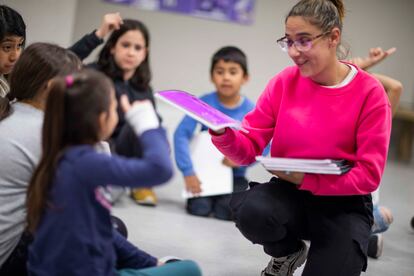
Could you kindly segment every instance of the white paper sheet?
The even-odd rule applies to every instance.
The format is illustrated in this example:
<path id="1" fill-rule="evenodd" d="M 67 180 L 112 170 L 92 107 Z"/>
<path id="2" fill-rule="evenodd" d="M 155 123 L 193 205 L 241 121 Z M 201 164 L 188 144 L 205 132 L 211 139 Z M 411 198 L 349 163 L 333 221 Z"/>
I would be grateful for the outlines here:
<path id="1" fill-rule="evenodd" d="M 229 194 L 233 192 L 233 174 L 231 168 L 222 164 L 224 157 L 222 153 L 212 144 L 210 135 L 207 131 L 203 131 L 194 137 L 190 147 L 192 160 L 195 173 L 202 183 L 201 186 L 202 191 L 200 196 L 208 196 L 225 194 Z M 183 193 L 183 197 L 188 198 L 194 197 L 194 195 L 184 190 Z"/>

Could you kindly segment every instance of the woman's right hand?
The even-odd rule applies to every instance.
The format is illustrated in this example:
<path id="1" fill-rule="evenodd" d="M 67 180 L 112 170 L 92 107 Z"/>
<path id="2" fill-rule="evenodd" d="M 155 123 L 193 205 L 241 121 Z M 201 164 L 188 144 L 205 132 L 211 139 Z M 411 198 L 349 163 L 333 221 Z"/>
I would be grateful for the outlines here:
<path id="1" fill-rule="evenodd" d="M 123 23 L 122 17 L 121 17 L 119 12 L 115 13 L 104 14 L 100 27 L 96 30 L 95 34 L 98 38 L 103 39 L 104 39 L 107 34 L 114 30 L 118 30 Z"/>
<path id="2" fill-rule="evenodd" d="M 214 130 L 210 129 L 210 132 L 214 135 L 220 135 L 224 133 L 226 129 L 227 128 L 223 128 L 223 129 Z"/>
<path id="3" fill-rule="evenodd" d="M 199 195 L 202 191 L 201 187 L 201 183 L 197 176 L 195 175 L 188 175 L 190 176 L 185 176 L 184 178 L 186 189 L 186 190 L 194 195 Z"/>

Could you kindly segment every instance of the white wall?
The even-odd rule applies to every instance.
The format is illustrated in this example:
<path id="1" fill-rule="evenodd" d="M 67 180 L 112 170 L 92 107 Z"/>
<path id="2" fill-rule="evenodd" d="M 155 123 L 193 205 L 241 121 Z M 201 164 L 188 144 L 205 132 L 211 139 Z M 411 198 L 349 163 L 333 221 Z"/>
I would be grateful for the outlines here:
<path id="1" fill-rule="evenodd" d="M 269 79 L 276 73 L 292 63 L 288 57 L 279 50 L 275 42 L 284 32 L 284 17 L 292 5 L 292 1 L 274 0 L 257 0 L 255 23 L 250 26 L 243 26 L 235 24 L 205 20 L 172 13 L 166 13 L 145 11 L 126 6 L 104 3 L 100 0 L 89 0 L 79 1 L 76 16 L 74 39 L 76 39 L 99 23 L 102 15 L 107 12 L 120 11 L 123 16 L 143 20 L 148 26 L 152 35 L 151 60 L 154 76 L 153 85 L 156 90 L 175 88 L 191 91 L 195 94 L 200 94 L 214 89 L 209 80 L 209 66 L 211 55 L 221 46 L 232 44 L 238 46 L 245 51 L 248 57 L 251 74 L 251 80 L 242 91 L 252 98 L 256 99 Z M 403 101 L 412 102 L 414 90 L 414 77 L 409 67 L 414 59 L 414 52 L 410 50 L 414 44 L 414 38 L 413 34 L 414 20 L 410 13 L 414 8 L 414 2 L 410 0 L 398 0 L 394 1 L 382 0 L 349 0 L 345 2 L 348 12 L 346 17 L 344 39 L 351 45 L 353 54 L 358 55 L 366 55 L 370 47 L 379 46 L 386 48 L 394 46 L 398 48 L 397 53 L 391 58 L 379 66 L 375 70 L 392 76 L 402 81 L 406 88 L 403 97 Z"/>
<path id="2" fill-rule="evenodd" d="M 152 36 L 151 55 L 151 63 L 154 76 L 153 83 L 155 90 L 174 88 L 191 91 L 195 94 L 201 94 L 214 89 L 209 79 L 210 56 L 220 47 L 231 44 L 238 46 L 245 51 L 248 57 L 251 80 L 242 91 L 255 100 L 269 79 L 275 74 L 291 63 L 288 57 L 279 50 L 275 42 L 284 32 L 284 17 L 294 1 L 276 0 L 257 0 L 254 25 L 245 26 L 196 18 L 178 14 L 145 11 L 125 6 L 105 3 L 101 0 L 0 0 L 0 2 L 9 5 L 22 13 L 28 26 L 28 42 L 41 41 L 50 41 L 66 46 L 98 26 L 104 13 L 115 11 L 120 11 L 123 16 L 139 19 L 145 22 L 149 28 Z M 402 102 L 414 103 L 414 80 L 411 65 L 414 60 L 414 51 L 411 50 L 414 44 L 414 18 L 412 14 L 414 7 L 414 0 L 345 0 L 347 12 L 344 30 L 344 40 L 351 45 L 353 55 L 365 55 L 370 47 L 379 46 L 386 48 L 396 46 L 398 50 L 393 56 L 375 68 L 376 72 L 384 73 L 401 80 L 405 87 Z"/>
<path id="3" fill-rule="evenodd" d="M 271 76 L 283 68 L 287 61 L 284 54 L 280 52 L 275 42 L 278 36 L 284 32 L 281 23 L 282 15 L 286 9 L 282 10 L 277 9 L 277 16 L 273 16 L 271 1 L 258 1 L 256 21 L 253 26 L 245 26 L 196 18 L 178 14 L 145 11 L 121 5 L 108 4 L 98 0 L 89 1 L 79 1 L 75 27 L 75 39 L 80 38 L 83 34 L 99 24 L 102 15 L 107 12 L 119 11 L 123 17 L 139 19 L 146 23 L 152 36 L 151 47 L 151 63 L 154 75 L 153 84 L 155 90 L 174 88 L 191 91 L 195 94 L 201 94 L 214 89 L 210 82 L 209 75 L 210 60 L 213 53 L 221 47 L 227 45 L 236 45 L 245 51 L 248 57 L 252 80 L 245 87 L 243 91 L 255 99 Z M 279 61 L 284 59 L 284 63 Z"/>
<path id="4" fill-rule="evenodd" d="M 378 72 L 383 73 L 400 80 L 405 87 L 402 98 L 402 104 L 414 103 L 414 71 L 412 65 L 414 61 L 414 53 L 413 49 L 414 41 L 414 18 L 412 14 L 414 10 L 414 1 L 410 0 L 396 0 L 392 1 L 384 0 L 345 0 L 346 7 L 348 11 L 345 22 L 345 39 L 351 46 L 352 52 L 355 56 L 366 54 L 369 47 L 376 46 L 380 46 L 386 49 L 393 47 L 397 47 L 397 51 L 394 55 L 371 70 L 373 72 Z"/>
<path id="5" fill-rule="evenodd" d="M 243 93 L 255 100 L 260 94 L 269 79 L 278 72 L 292 63 L 286 54 L 280 51 L 275 40 L 284 34 L 284 17 L 295 1 L 277 0 L 256 0 L 255 24 L 248 26 L 212 21 L 171 13 L 150 12 L 124 6 L 105 3 L 101 0 L 0 0 L 0 2 L 15 8 L 22 14 L 28 26 L 27 31 L 28 43 L 39 41 L 54 42 L 66 47 L 99 25 L 103 14 L 119 10 L 123 16 L 142 20 L 149 28 L 152 36 L 151 61 L 154 76 L 152 84 L 155 90 L 174 88 L 186 90 L 198 95 L 214 89 L 209 79 L 210 58 L 217 49 L 226 45 L 236 45 L 245 51 L 248 57 L 251 80 L 243 89 Z M 412 50 L 414 43 L 414 17 L 411 13 L 414 9 L 414 0 L 344 0 L 348 11 L 345 22 L 344 39 L 350 46 L 354 55 L 365 55 L 370 47 L 379 46 L 385 48 L 398 47 L 396 54 L 375 68 L 375 72 L 384 73 L 401 80 L 405 87 L 402 101 L 408 103 L 414 103 L 414 77 L 411 65 L 414 61 L 414 54 Z M 159 109 L 171 139 L 172 133 L 183 114 L 165 104 L 160 104 Z M 259 166 L 255 166 L 248 171 L 248 178 L 265 182 L 270 176 Z M 178 172 L 172 181 L 182 188 L 181 175 Z"/>

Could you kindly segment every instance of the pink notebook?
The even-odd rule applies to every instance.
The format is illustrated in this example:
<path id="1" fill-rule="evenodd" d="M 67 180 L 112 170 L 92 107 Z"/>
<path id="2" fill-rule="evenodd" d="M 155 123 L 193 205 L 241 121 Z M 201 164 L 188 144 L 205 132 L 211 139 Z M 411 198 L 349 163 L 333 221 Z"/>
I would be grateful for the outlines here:
<path id="1" fill-rule="evenodd" d="M 187 92 L 178 90 L 168 90 L 164 91 L 161 91 L 155 94 L 155 97 L 162 100 L 171 105 L 181 110 L 191 117 L 213 130 L 217 130 L 222 129 L 226 127 L 230 127 L 238 129 L 242 129 L 241 126 L 241 122 L 234 119 L 230 117 L 218 110 L 212 107 L 195 96 Z"/>

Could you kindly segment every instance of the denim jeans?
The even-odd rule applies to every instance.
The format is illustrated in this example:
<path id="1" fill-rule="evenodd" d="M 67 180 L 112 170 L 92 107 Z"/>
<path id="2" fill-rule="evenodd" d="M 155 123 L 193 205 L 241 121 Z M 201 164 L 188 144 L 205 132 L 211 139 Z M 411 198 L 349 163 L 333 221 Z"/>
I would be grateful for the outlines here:
<path id="1" fill-rule="evenodd" d="M 231 194 L 226 194 L 228 195 L 223 195 L 203 197 L 192 198 L 187 200 L 187 213 L 198 216 L 208 216 L 211 214 L 215 217 L 222 220 L 231 220 L 232 218 L 230 209 L 229 204 L 231 198 Z M 248 185 L 247 179 L 243 177 L 233 177 L 233 191 L 238 192 L 243 191 L 247 189 Z"/>

